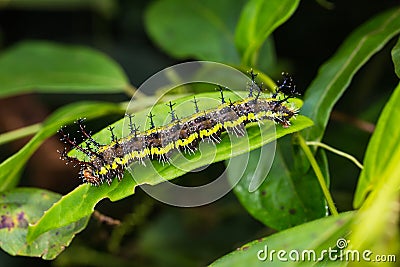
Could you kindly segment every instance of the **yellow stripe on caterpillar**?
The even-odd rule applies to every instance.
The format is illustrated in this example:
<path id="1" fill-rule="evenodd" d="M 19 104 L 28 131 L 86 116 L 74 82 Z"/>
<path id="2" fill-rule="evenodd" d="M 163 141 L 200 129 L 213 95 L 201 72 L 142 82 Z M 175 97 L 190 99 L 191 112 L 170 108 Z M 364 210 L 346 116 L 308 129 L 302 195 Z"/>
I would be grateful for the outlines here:
<path id="1" fill-rule="evenodd" d="M 222 128 L 222 124 L 220 123 L 218 123 L 215 125 L 210 129 L 204 129 L 200 131 L 200 138 L 208 137 L 219 132 Z"/>

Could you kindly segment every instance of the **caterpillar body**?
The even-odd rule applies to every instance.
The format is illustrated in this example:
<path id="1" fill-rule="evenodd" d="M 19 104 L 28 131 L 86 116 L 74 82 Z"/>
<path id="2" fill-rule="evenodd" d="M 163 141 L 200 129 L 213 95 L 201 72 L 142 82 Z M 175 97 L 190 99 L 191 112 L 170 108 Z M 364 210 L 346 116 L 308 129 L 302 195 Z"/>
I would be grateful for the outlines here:
<path id="1" fill-rule="evenodd" d="M 117 139 L 113 132 L 113 128 L 109 127 L 111 135 L 111 144 L 103 145 L 95 141 L 86 129 L 82 119 L 77 120 L 77 124 L 85 140 L 86 146 L 81 146 L 65 132 L 64 127 L 59 130 L 62 141 L 85 154 L 89 160 L 85 161 L 68 155 L 67 148 L 60 152 L 62 159 L 80 166 L 80 176 L 84 182 L 97 186 L 106 182 L 109 186 L 116 176 L 120 182 L 126 168 L 134 162 L 144 163 L 145 159 L 157 160 L 164 163 L 168 163 L 172 154 L 177 150 L 187 153 L 195 153 L 201 141 L 219 143 L 221 134 L 225 132 L 241 137 L 245 134 L 247 124 L 254 122 L 261 122 L 268 119 L 284 127 L 290 127 L 290 122 L 298 113 L 298 109 L 287 100 L 298 95 L 293 79 L 287 73 L 283 73 L 283 80 L 279 82 L 275 92 L 264 97 L 261 91 L 261 87 L 255 81 L 256 74 L 251 72 L 251 81 L 248 87 L 249 92 L 246 98 L 233 102 L 224 100 L 223 87 L 219 87 L 221 95 L 221 103 L 217 107 L 206 110 L 200 112 L 195 96 L 193 101 L 195 113 L 187 117 L 178 119 L 173 108 L 174 104 L 169 102 L 171 122 L 164 126 L 156 127 L 153 121 L 154 115 L 150 112 L 148 116 L 150 120 L 150 129 L 140 132 L 132 120 L 132 115 L 126 115 L 129 120 L 130 135 Z"/>

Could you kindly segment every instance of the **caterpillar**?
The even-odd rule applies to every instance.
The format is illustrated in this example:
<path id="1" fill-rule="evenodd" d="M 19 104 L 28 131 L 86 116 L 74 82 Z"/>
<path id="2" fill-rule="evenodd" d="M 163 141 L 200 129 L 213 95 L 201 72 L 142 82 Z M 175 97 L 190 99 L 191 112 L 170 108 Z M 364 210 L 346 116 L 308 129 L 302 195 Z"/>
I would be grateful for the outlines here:
<path id="1" fill-rule="evenodd" d="M 111 136 L 111 143 L 103 145 L 94 140 L 84 125 L 84 119 L 78 119 L 76 123 L 85 140 L 85 146 L 79 145 L 75 139 L 71 139 L 64 126 L 59 130 L 60 140 L 72 148 L 78 150 L 87 156 L 89 160 L 85 161 L 68 155 L 68 150 L 65 146 L 64 151 L 58 151 L 61 159 L 80 166 L 80 178 L 85 182 L 97 187 L 105 182 L 110 186 L 115 176 L 121 182 L 125 169 L 134 162 L 144 163 L 145 159 L 157 160 L 163 163 L 169 163 L 172 154 L 178 150 L 185 153 L 195 153 L 198 148 L 200 142 L 205 141 L 219 144 L 221 135 L 225 132 L 241 137 L 245 134 L 245 126 L 250 123 L 269 120 L 284 127 L 290 127 L 290 122 L 298 113 L 298 109 L 289 103 L 288 99 L 296 97 L 298 93 L 292 77 L 286 73 L 282 73 L 283 80 L 277 82 L 275 93 L 271 93 L 263 97 L 262 86 L 256 82 L 256 74 L 250 70 L 251 81 L 248 85 L 248 95 L 243 99 L 234 102 L 225 100 L 223 92 L 225 88 L 218 86 L 221 102 L 217 107 L 201 111 L 198 106 L 198 102 L 194 96 L 193 101 L 195 113 L 190 116 L 179 119 L 176 115 L 173 102 L 168 103 L 171 118 L 171 122 L 164 126 L 156 127 L 153 121 L 154 114 L 150 112 L 148 116 L 150 123 L 150 128 L 141 132 L 132 120 L 133 115 L 124 114 L 129 121 L 130 135 L 117 139 L 110 125 L 109 129 Z"/>

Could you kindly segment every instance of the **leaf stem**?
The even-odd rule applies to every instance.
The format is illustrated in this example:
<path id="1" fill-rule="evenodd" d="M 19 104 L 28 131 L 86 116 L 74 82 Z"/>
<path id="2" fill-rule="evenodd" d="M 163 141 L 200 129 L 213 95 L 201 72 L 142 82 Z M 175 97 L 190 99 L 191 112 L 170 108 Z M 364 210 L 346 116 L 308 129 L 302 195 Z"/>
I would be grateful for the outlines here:
<path id="1" fill-rule="evenodd" d="M 104 223 L 110 226 L 117 226 L 121 224 L 120 220 L 115 219 L 109 216 L 103 214 L 96 210 L 93 211 L 92 216 L 100 222 Z"/>
<path id="2" fill-rule="evenodd" d="M 344 152 L 327 145 L 321 142 L 315 141 L 306 141 L 306 143 L 307 145 L 318 146 L 330 151 L 338 155 L 346 158 L 353 162 L 355 165 L 361 169 L 363 169 L 363 165 L 353 156 Z"/>
<path id="3" fill-rule="evenodd" d="M 0 135 L 0 145 L 6 143 L 31 135 L 32 135 L 39 131 L 42 126 L 41 122 L 36 124 L 33 124 L 29 126 L 24 127 L 11 131 L 1 134 Z"/>
<path id="4" fill-rule="evenodd" d="M 326 183 L 322 173 L 314 156 L 303 137 L 298 133 L 296 135 L 299 144 L 309 161 L 315 173 L 322 190 L 332 215 L 338 215 L 338 211 L 337 211 L 335 206 L 331 195 L 329 191 Z"/>

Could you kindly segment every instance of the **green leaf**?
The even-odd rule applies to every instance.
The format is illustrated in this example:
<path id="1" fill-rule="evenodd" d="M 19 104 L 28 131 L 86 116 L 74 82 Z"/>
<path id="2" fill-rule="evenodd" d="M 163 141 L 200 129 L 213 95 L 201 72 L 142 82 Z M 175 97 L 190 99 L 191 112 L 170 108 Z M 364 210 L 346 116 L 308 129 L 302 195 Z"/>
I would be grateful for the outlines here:
<path id="1" fill-rule="evenodd" d="M 28 188 L 18 188 L 11 191 L 3 192 L 0 197 L 1 214 L 0 229 L 0 247 L 8 253 L 14 256 L 18 255 L 22 256 L 41 257 L 44 259 L 53 259 L 67 247 L 76 234 L 85 228 L 89 218 L 88 216 L 84 217 L 77 221 L 59 228 L 60 229 L 54 229 L 37 238 L 33 243 L 27 244 L 26 237 L 28 230 L 28 225 L 36 222 L 51 205 L 60 199 L 61 195 L 40 189 Z"/>
<path id="2" fill-rule="evenodd" d="M 247 137 L 240 138 L 223 135 L 221 142 L 215 145 L 216 150 L 206 147 L 199 153 L 187 155 L 183 158 L 178 154 L 172 158 L 173 165 L 162 164 L 155 161 L 147 162 L 146 166 L 134 164 L 134 180 L 126 171 L 124 179 L 119 183 L 116 178 L 110 187 L 106 183 L 99 187 L 93 187 L 87 184 L 82 185 L 64 197 L 51 208 L 46 213 L 38 222 L 29 229 L 28 240 L 33 240 L 42 234 L 52 229 L 57 228 L 78 220 L 83 216 L 87 216 L 94 210 L 95 204 L 105 197 L 115 201 L 133 194 L 136 186 L 140 184 L 147 184 L 154 185 L 164 181 L 178 177 L 190 171 L 208 164 L 224 160 L 255 149 L 280 137 L 295 132 L 312 125 L 311 121 L 303 116 L 299 116 L 288 129 L 278 126 L 275 131 L 271 131 L 275 124 L 266 122 L 262 127 L 253 126 L 247 128 Z M 220 103 L 219 92 L 196 94 L 196 99 L 200 101 L 198 107 L 202 110 L 216 106 L 216 103 Z M 182 118 L 193 113 L 192 96 L 174 100 L 177 108 L 176 112 Z M 162 125 L 171 119 L 168 114 L 169 108 L 164 104 L 160 104 L 153 107 L 151 111 L 155 115 L 154 120 L 156 125 Z M 141 125 L 141 131 L 148 126 L 147 116 L 151 110 L 147 109 L 135 114 L 134 120 L 137 125 Z M 110 139 L 110 133 L 108 129 L 104 129 L 92 137 L 100 143 L 108 143 Z M 114 131 L 117 135 L 124 132 L 128 132 L 126 121 L 121 120 L 113 125 Z M 224 92 L 225 98 L 234 101 L 238 99 L 238 95 L 245 96 L 247 92 L 236 93 L 230 92 Z M 77 151 L 72 151 L 68 154 L 73 156 L 84 157 Z M 301 106 L 301 100 L 293 99 L 295 106 Z"/>
<path id="3" fill-rule="evenodd" d="M 361 173 L 357 187 L 353 205 L 357 208 L 362 204 L 353 225 L 352 234 L 352 248 L 360 250 L 367 249 L 371 250 L 376 254 L 382 254 L 387 255 L 394 254 L 398 254 L 399 248 L 399 234 L 398 223 L 399 215 L 398 204 L 400 193 L 400 151 L 399 147 L 400 139 L 400 131 L 398 124 L 400 117 L 400 84 L 399 84 L 386 105 L 379 119 L 375 130 L 368 145 L 364 161 L 364 167 Z M 364 203 L 367 194 L 369 194 Z"/>
<path id="4" fill-rule="evenodd" d="M 400 79 L 400 38 L 399 38 L 396 44 L 392 50 L 392 60 L 394 64 L 395 72 Z"/>
<path id="5" fill-rule="evenodd" d="M 249 66 L 256 66 L 258 53 L 261 47 L 271 33 L 288 19 L 294 12 L 299 4 L 299 0 L 252 0 L 247 3 L 242 12 L 236 29 L 235 38 L 235 43 L 242 56 L 242 64 Z"/>
<path id="6" fill-rule="evenodd" d="M 68 124 L 81 117 L 93 118 L 112 113 L 121 112 L 119 105 L 100 102 L 80 102 L 65 106 L 57 110 L 49 117 L 46 120 L 42 125 L 40 130 L 36 134 L 23 148 L 0 164 L 0 192 L 11 188 L 18 183 L 20 173 L 28 159 L 32 155 L 45 139 L 55 134 L 57 130 L 59 130 L 61 126 Z"/>
<path id="7" fill-rule="evenodd" d="M 238 184 L 234 187 L 234 191 L 240 202 L 252 216 L 260 221 L 267 226 L 279 230 L 289 228 L 302 223 L 326 216 L 326 206 L 325 199 L 317 179 L 312 169 L 309 169 L 307 173 L 293 171 L 292 161 L 285 154 L 290 153 L 291 140 L 284 140 L 288 138 L 284 138 L 279 141 L 273 160 L 273 164 L 267 175 L 263 172 L 262 168 L 269 168 L 272 159 L 270 155 L 273 151 L 274 147 L 266 147 L 260 158 L 261 149 L 250 152 L 250 159 L 241 179 Z M 228 168 L 228 176 L 231 180 L 236 179 L 237 173 L 242 173 L 241 166 Z M 327 162 L 324 155 L 318 155 L 319 165 L 324 168 L 324 176 L 328 178 Z M 263 181 L 261 185 L 256 190 L 252 192 L 251 185 L 255 181 Z"/>
<path id="8" fill-rule="evenodd" d="M 121 67 L 110 58 L 100 52 L 84 47 L 67 45 L 63 45 L 41 41 L 30 41 L 21 43 L 7 50 L 0 55 L 0 97 L 2 97 L 30 92 L 63 93 L 115 93 L 122 92 L 129 86 L 129 82 Z"/>
<path id="9" fill-rule="evenodd" d="M 301 113 L 309 117 L 315 122 L 315 126 L 305 131 L 305 139 L 309 141 L 320 141 L 324 133 L 332 108 L 350 83 L 353 76 L 373 55 L 383 48 L 387 42 L 400 32 L 400 8 L 396 8 L 380 14 L 371 19 L 353 32 L 344 42 L 332 58 L 327 61 L 320 69 L 318 75 L 314 80 L 307 90 L 304 99 L 304 104 Z"/>
<path id="10" fill-rule="evenodd" d="M 253 241 L 224 256 L 213 263 L 209 266 L 217 267 L 230 266 L 228 267 L 243 266 L 289 266 L 304 266 L 308 261 L 308 266 L 314 265 L 322 254 L 323 250 L 335 249 L 336 245 L 336 241 L 340 238 L 345 238 L 349 232 L 348 228 L 351 221 L 354 216 L 354 212 L 348 212 L 335 216 L 331 216 L 300 225 L 272 235 L 268 237 Z M 329 257 L 325 252 L 324 263 L 320 262 L 321 266 L 329 265 L 330 266 L 347 266 L 348 263 L 344 261 L 325 261 Z M 280 250 L 286 251 L 285 254 L 280 256 L 288 260 L 281 260 L 277 257 Z M 304 253 L 305 260 L 302 260 L 303 251 L 308 252 L 312 250 L 315 252 L 315 261 L 313 253 Z M 299 256 L 298 260 L 291 260 L 290 255 L 296 257 L 295 249 Z M 271 259 L 270 253 L 275 250 Z M 307 260 L 309 255 L 311 260 Z M 266 260 L 261 260 L 266 257 Z"/>
<path id="11" fill-rule="evenodd" d="M 240 63 L 240 57 L 234 45 L 234 32 L 240 11 L 243 5 L 244 0 L 236 1 L 223 0 L 217 1 L 210 0 L 196 1 L 174 0 L 154 1 L 146 11 L 145 18 L 145 25 L 148 33 L 155 43 L 173 57 L 183 59 L 192 58 L 237 64 Z"/>
<path id="12" fill-rule="evenodd" d="M 400 83 L 392 94 L 392 95 L 381 114 L 374 132 L 369 143 L 364 160 L 364 167 L 360 175 L 354 199 L 354 207 L 360 207 L 367 194 L 376 188 L 379 183 L 386 183 L 386 180 L 393 175 L 390 174 L 399 172 L 400 152 L 399 146 L 400 142 L 400 128 L 397 127 L 400 120 Z M 396 179 L 400 182 L 400 175 Z"/>

